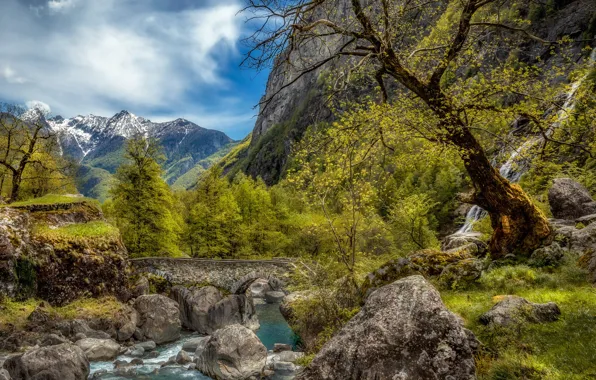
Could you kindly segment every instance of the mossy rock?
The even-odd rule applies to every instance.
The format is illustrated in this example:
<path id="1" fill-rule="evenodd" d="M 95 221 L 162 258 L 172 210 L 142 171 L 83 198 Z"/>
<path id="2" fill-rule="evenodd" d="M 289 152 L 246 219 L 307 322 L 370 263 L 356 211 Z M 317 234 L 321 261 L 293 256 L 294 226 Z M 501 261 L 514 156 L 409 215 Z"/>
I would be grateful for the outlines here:
<path id="1" fill-rule="evenodd" d="M 463 249 L 456 249 L 444 252 L 430 249 L 418 251 L 405 258 L 400 258 L 389 261 L 378 269 L 368 275 L 365 279 L 361 288 L 361 293 L 364 299 L 376 289 L 394 282 L 402 278 L 416 274 L 420 274 L 428 278 L 440 276 L 444 269 L 463 260 L 468 260 L 475 259 L 468 250 Z M 464 269 L 463 273 L 468 273 Z"/>

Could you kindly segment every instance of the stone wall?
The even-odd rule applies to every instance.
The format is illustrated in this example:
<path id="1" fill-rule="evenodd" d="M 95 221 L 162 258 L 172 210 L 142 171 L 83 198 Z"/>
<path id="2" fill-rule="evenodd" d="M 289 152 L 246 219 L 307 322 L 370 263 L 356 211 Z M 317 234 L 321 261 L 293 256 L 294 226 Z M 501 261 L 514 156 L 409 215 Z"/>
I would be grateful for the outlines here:
<path id="1" fill-rule="evenodd" d="M 175 258 L 139 258 L 129 260 L 135 273 L 150 273 L 161 276 L 173 284 L 187 285 L 200 284 L 209 284 L 236 294 L 242 294 L 253 281 L 259 278 L 268 279 L 273 288 L 279 289 L 286 285 L 295 266 L 292 260 L 285 259 L 263 260 L 222 260 Z"/>

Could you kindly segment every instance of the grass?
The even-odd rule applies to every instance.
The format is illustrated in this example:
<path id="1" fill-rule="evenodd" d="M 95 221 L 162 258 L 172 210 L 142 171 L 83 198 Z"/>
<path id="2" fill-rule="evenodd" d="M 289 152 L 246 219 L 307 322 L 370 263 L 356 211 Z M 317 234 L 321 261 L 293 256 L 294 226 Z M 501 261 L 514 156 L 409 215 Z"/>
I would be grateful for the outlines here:
<path id="1" fill-rule="evenodd" d="M 68 305 L 61 307 L 53 307 L 46 304 L 45 309 L 52 317 L 59 319 L 66 319 L 70 320 L 74 319 L 111 318 L 123 310 L 124 305 L 112 296 L 95 299 L 87 298 L 78 300 Z M 0 302 L 0 330 L 12 326 L 18 329 L 24 328 L 27 322 L 27 318 L 42 301 L 34 299 L 18 302 L 8 299 Z"/>
<path id="2" fill-rule="evenodd" d="M 575 260 L 569 259 L 564 266 L 556 270 L 534 269 L 524 266 L 508 266 L 495 269 L 483 275 L 477 288 L 466 291 L 442 291 L 442 297 L 448 308 L 463 317 L 467 327 L 473 331 L 484 346 L 477 358 L 478 378 L 484 380 L 531 379 L 563 380 L 596 379 L 596 289 L 586 282 L 586 273 L 575 264 Z M 513 328 L 496 328 L 483 326 L 478 323 L 479 316 L 490 308 L 499 300 L 499 295 L 514 294 L 536 303 L 556 302 L 562 312 L 561 318 L 556 322 L 539 324 L 527 324 Z"/>
<path id="3" fill-rule="evenodd" d="M 9 207 L 13 207 L 26 206 L 37 205 L 60 204 L 64 204 L 82 202 L 82 201 L 89 202 L 93 204 L 97 204 L 96 200 L 88 198 L 80 197 L 67 196 L 55 194 L 49 194 L 42 197 L 16 202 L 2 206 Z"/>
<path id="4" fill-rule="evenodd" d="M 115 227 L 108 223 L 103 221 L 92 221 L 87 223 L 73 224 L 58 228 L 51 228 L 47 226 L 38 226 L 34 231 L 35 235 L 51 239 L 66 239 L 93 238 L 103 237 L 109 239 L 114 238 L 118 238 L 119 234 L 119 230 Z"/>

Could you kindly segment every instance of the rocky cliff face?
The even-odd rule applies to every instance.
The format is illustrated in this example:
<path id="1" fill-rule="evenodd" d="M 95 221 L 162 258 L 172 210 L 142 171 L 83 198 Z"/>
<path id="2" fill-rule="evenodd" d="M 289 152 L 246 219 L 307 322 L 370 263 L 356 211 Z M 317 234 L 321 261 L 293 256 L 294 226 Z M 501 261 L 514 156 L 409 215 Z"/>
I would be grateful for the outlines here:
<path id="1" fill-rule="evenodd" d="M 323 73 L 340 71 L 346 67 L 346 61 L 332 61 L 304 75 L 289 87 L 283 87 L 296 78 L 301 69 L 328 56 L 328 51 L 333 50 L 341 41 L 328 38 L 322 44 L 304 44 L 288 58 L 292 65 L 282 64 L 273 69 L 269 77 L 265 93 L 262 100 L 273 99 L 261 105 L 259 115 L 252 133 L 251 143 L 237 164 L 237 168 L 253 176 L 260 176 L 269 184 L 277 182 L 283 174 L 293 144 L 301 139 L 308 126 L 318 122 L 333 120 L 334 117 L 325 103 Z M 521 4 L 519 11 L 522 16 L 536 18 L 532 24 L 533 32 L 548 40 L 555 41 L 564 36 L 578 39 L 595 38 L 586 34 L 590 29 L 596 14 L 596 4 L 591 0 L 569 0 L 555 2 L 554 8 L 547 12 L 545 8 L 531 8 L 531 3 Z M 529 54 L 521 58 L 538 64 L 537 57 L 548 62 L 551 57 L 547 46 L 530 40 L 522 49 Z M 332 20 L 351 16 L 349 0 L 337 0 L 332 2 L 337 11 L 331 14 Z M 363 93 L 358 91 L 346 96 L 352 100 L 357 100 Z M 582 44 L 578 42 L 575 54 L 580 56 Z M 545 12 L 537 16 L 535 12 Z"/>
<path id="2" fill-rule="evenodd" d="M 72 202 L 47 205 L 26 205 L 11 207 L 0 206 L 0 295 L 20 299 L 34 296 L 56 305 L 62 305 L 83 296 L 97 296 L 108 294 L 124 296 L 121 292 L 126 291 L 128 266 L 126 250 L 121 241 L 119 231 L 105 222 L 99 209 L 87 201 L 73 199 Z"/>

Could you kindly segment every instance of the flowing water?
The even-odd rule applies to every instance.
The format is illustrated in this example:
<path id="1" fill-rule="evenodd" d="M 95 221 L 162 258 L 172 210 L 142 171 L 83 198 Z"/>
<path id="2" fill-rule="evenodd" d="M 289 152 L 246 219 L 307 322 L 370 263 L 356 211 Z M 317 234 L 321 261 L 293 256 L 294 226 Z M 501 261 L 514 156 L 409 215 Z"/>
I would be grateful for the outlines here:
<path id="1" fill-rule="evenodd" d="M 499 169 L 500 174 L 511 182 L 516 182 L 526 173 L 530 166 L 531 160 L 531 150 L 540 144 L 544 142 L 544 137 L 540 135 L 531 138 L 525 142 L 517 149 L 513 150 L 510 154 L 508 159 Z M 554 132 L 569 115 L 575 106 L 575 94 L 581 85 L 587 77 L 587 74 L 574 83 L 569 91 L 566 95 L 566 99 L 562 107 L 557 113 L 557 121 L 552 124 L 545 132 L 546 136 L 550 137 Z M 473 225 L 488 213 L 478 206 L 473 206 L 467 213 L 464 224 L 454 235 L 464 234 L 472 231 Z M 594 49 L 589 58 L 591 67 L 596 63 L 596 49 Z"/>
<path id="2" fill-rule="evenodd" d="M 113 361 L 105 362 L 91 362 L 91 376 L 98 371 L 103 370 L 109 371 L 101 376 L 101 380 L 124 380 L 129 379 L 164 380 L 182 379 L 201 380 L 210 380 L 211 378 L 206 376 L 195 370 L 188 370 L 180 366 L 170 366 L 161 368 L 159 363 L 166 362 L 172 356 L 176 356 L 182 349 L 183 343 L 189 339 L 199 336 L 196 333 L 184 332 L 178 341 L 166 345 L 158 346 L 156 350 L 161 354 L 158 357 L 149 359 L 141 358 L 145 364 L 133 367 L 136 371 L 136 375 L 124 377 L 113 373 L 114 368 Z M 279 311 L 279 304 L 259 304 L 255 305 L 260 325 L 260 327 L 256 334 L 269 351 L 275 343 L 295 344 L 295 335 Z M 129 362 L 134 358 L 123 354 L 115 360 L 124 360 Z"/>

